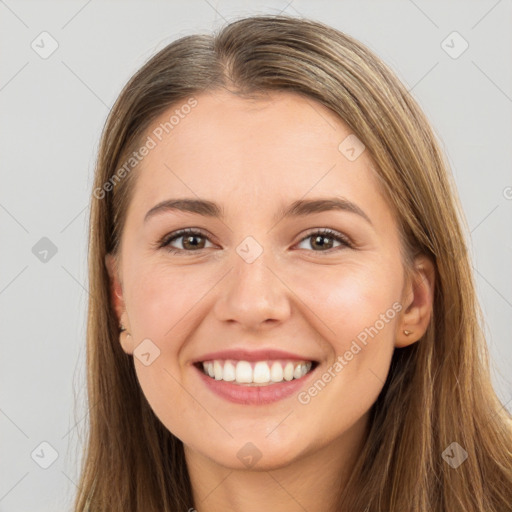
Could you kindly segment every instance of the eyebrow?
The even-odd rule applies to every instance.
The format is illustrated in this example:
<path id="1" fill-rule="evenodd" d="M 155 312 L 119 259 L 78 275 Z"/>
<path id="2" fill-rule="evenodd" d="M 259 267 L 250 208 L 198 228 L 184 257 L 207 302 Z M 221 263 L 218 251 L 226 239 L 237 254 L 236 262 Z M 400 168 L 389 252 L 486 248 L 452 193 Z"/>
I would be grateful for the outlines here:
<path id="1" fill-rule="evenodd" d="M 304 216 L 312 214 L 335 210 L 344 211 L 355 214 L 366 220 L 369 224 L 373 226 L 372 222 L 368 215 L 358 206 L 354 203 L 343 197 L 333 197 L 329 198 L 300 200 L 295 201 L 285 208 L 281 208 L 277 213 L 274 219 L 276 221 L 284 218 Z M 144 222 L 146 222 L 152 217 L 165 212 L 176 211 L 186 212 L 219 219 L 224 218 L 224 209 L 216 203 L 208 200 L 183 198 L 181 199 L 170 199 L 160 202 L 149 210 L 145 215 Z"/>

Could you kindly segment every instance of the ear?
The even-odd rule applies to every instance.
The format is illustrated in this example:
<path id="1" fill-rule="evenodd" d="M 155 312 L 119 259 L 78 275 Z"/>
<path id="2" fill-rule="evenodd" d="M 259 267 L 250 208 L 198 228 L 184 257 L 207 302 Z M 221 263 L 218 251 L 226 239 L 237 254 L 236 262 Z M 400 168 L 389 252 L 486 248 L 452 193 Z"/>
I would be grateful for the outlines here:
<path id="1" fill-rule="evenodd" d="M 118 323 L 121 323 L 124 310 L 124 304 L 122 286 L 119 278 L 116 257 L 112 254 L 108 253 L 105 257 L 105 263 L 110 279 L 110 297 L 111 303 L 116 313 Z"/>
<path id="2" fill-rule="evenodd" d="M 105 263 L 110 279 L 110 292 L 109 294 L 111 302 L 116 314 L 118 324 L 122 324 L 127 330 L 120 335 L 120 340 L 123 350 L 128 354 L 133 353 L 132 341 L 132 337 L 127 335 L 130 331 L 130 327 L 124 301 L 123 290 L 121 281 L 119 277 L 117 258 L 113 254 L 109 253 L 105 255 Z"/>
<path id="3" fill-rule="evenodd" d="M 397 324 L 397 329 L 395 345 L 398 349 L 412 344 L 420 339 L 427 330 L 433 310 L 433 304 L 435 280 L 435 267 L 431 260 L 426 255 L 422 255 L 415 258 L 412 272 L 408 277 L 405 285 L 402 297 L 402 303 L 404 307 L 404 311 L 400 320 Z M 411 331 L 409 335 L 404 334 L 404 330 Z"/>

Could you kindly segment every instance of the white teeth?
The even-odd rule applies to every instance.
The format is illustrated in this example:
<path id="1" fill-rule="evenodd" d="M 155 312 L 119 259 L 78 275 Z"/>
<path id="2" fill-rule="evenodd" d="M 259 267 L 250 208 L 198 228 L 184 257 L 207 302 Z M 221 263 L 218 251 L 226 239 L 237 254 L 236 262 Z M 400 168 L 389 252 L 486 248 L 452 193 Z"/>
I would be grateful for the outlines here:
<path id="1" fill-rule="evenodd" d="M 217 380 L 222 380 L 223 376 L 223 368 L 219 361 L 215 360 L 217 361 L 214 361 L 213 370 L 214 368 L 214 378 Z"/>
<path id="2" fill-rule="evenodd" d="M 236 366 L 236 382 L 243 383 L 251 383 L 253 380 L 253 373 L 252 368 L 249 362 L 245 361 L 239 361 Z"/>
<path id="3" fill-rule="evenodd" d="M 255 383 L 268 383 L 270 380 L 270 370 L 268 364 L 264 362 L 257 362 L 254 368 L 253 381 Z"/>
<path id="4" fill-rule="evenodd" d="M 283 369 L 282 365 L 278 362 L 274 362 L 270 370 L 270 377 L 273 383 L 274 382 L 281 382 L 283 379 Z"/>
<path id="5" fill-rule="evenodd" d="M 312 362 L 306 361 L 301 362 L 283 361 L 259 361 L 251 364 L 249 361 L 217 360 L 202 363 L 204 373 L 214 379 L 239 384 L 250 384 L 267 385 L 301 378 L 309 372 L 312 366 Z"/>
<path id="6" fill-rule="evenodd" d="M 291 381 L 293 378 L 294 371 L 294 367 L 293 363 L 289 362 L 288 362 L 285 367 L 284 370 L 284 379 L 287 381 Z"/>
<path id="7" fill-rule="evenodd" d="M 222 380 L 230 382 L 235 381 L 236 377 L 236 375 L 235 366 L 229 361 L 224 364 Z"/>

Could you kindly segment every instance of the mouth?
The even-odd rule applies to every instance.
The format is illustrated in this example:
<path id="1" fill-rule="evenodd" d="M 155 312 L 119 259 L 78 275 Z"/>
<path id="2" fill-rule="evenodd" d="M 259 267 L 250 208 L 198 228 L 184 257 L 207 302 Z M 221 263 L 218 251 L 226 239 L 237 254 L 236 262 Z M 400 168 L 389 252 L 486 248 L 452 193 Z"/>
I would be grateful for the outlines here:
<path id="1" fill-rule="evenodd" d="M 213 380 L 227 382 L 240 386 L 260 387 L 269 386 L 300 379 L 313 371 L 320 364 L 316 361 L 312 361 L 302 360 L 302 361 L 282 359 L 254 361 L 227 359 L 212 359 L 194 363 L 194 366 L 205 375 Z"/>

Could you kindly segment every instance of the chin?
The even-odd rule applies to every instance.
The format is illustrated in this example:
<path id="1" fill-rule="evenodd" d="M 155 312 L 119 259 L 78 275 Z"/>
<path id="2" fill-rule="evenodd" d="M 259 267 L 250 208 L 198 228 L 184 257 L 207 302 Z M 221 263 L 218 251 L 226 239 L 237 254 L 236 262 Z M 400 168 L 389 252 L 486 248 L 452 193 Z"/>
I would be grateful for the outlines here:
<path id="1" fill-rule="evenodd" d="M 199 450 L 203 455 L 211 460 L 215 463 L 228 468 L 237 470 L 244 469 L 256 471 L 266 471 L 278 469 L 287 466 L 301 455 L 297 450 L 298 445 L 289 440 L 287 442 L 280 439 L 272 440 L 264 437 L 260 439 L 253 435 L 244 440 L 240 437 L 224 442 L 215 442 L 216 449 L 212 452 L 212 445 Z M 302 440 L 300 445 L 304 445 L 304 440 Z"/>

